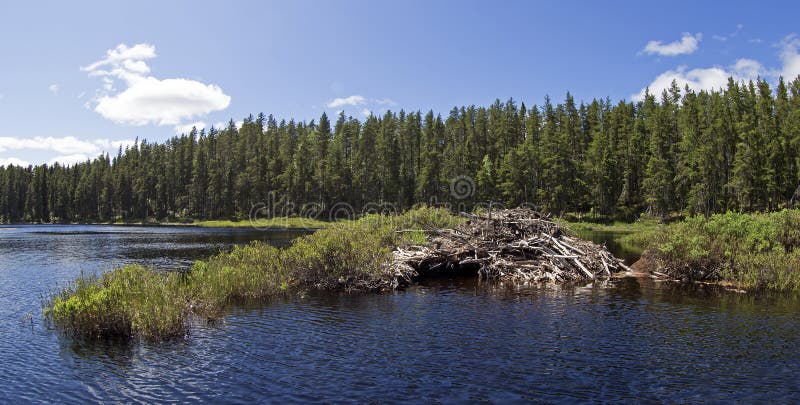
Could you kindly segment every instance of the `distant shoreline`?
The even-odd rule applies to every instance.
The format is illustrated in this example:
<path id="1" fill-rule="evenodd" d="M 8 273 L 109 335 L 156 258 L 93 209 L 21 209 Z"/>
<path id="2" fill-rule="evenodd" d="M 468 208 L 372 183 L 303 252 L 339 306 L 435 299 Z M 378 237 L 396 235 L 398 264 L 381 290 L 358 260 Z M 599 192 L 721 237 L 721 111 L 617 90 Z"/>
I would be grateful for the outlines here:
<path id="1" fill-rule="evenodd" d="M 332 222 L 313 219 L 290 217 L 277 217 L 279 218 L 261 219 L 253 221 L 244 220 L 240 221 L 224 220 L 201 220 L 189 222 L 159 222 L 143 220 L 139 221 L 115 222 L 53 222 L 49 223 L 27 222 L 18 222 L 0 225 L 0 229 L 18 226 L 41 225 L 94 225 L 117 226 L 173 227 L 221 228 L 243 228 L 266 229 L 306 229 L 310 230 L 328 227 Z"/>

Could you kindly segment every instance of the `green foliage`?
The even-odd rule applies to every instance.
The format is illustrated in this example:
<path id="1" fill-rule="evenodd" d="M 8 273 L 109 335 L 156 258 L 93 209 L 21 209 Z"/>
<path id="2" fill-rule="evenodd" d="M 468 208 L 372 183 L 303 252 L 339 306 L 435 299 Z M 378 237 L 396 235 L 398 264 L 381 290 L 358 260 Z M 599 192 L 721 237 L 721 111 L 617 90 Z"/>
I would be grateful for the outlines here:
<path id="1" fill-rule="evenodd" d="M 709 218 L 695 217 L 670 225 L 660 232 L 650 246 L 651 255 L 661 269 L 674 277 L 692 280 L 717 280 L 731 282 L 746 288 L 800 289 L 800 274 L 796 249 L 800 244 L 800 212 L 796 210 L 784 210 L 768 214 L 750 214 L 730 213 L 713 215 Z"/>
<path id="2" fill-rule="evenodd" d="M 108 272 L 101 277 L 83 276 L 52 299 L 45 309 L 45 315 L 65 332 L 88 337 L 133 336 L 145 339 L 163 339 L 184 334 L 190 315 L 213 319 L 220 317 L 226 307 L 235 302 L 264 300 L 279 294 L 305 288 L 336 289 L 344 290 L 390 288 L 396 276 L 387 267 L 392 249 L 398 245 L 411 242 L 419 243 L 425 232 L 396 232 L 396 230 L 436 228 L 454 226 L 463 220 L 442 209 L 422 207 L 400 215 L 368 215 L 358 220 L 333 223 L 328 227 L 298 239 L 291 247 L 280 249 L 261 242 L 255 242 L 195 263 L 186 274 L 157 272 L 137 265 L 130 265 Z"/>
<path id="3" fill-rule="evenodd" d="M 340 113 L 333 123 L 324 113 L 318 123 L 281 120 L 262 114 L 246 117 L 239 127 L 232 120 L 226 127 L 194 130 L 161 143 L 140 142 L 114 155 L 105 155 L 70 166 L 52 165 L 0 167 L 0 221 L 7 222 L 110 222 L 137 219 L 150 221 L 201 219 L 245 220 L 255 203 L 272 202 L 288 209 L 282 216 L 298 215 L 306 202 L 328 208 L 342 201 L 361 211 L 371 203 L 390 204 L 403 211 L 419 203 L 446 203 L 467 205 L 469 211 L 476 202 L 504 202 L 508 207 L 530 202 L 549 212 L 594 212 L 611 217 L 630 220 L 646 212 L 663 219 L 675 214 L 708 215 L 729 211 L 772 211 L 789 206 L 800 179 L 800 77 L 790 82 L 779 81 L 774 91 L 764 79 L 742 84 L 731 79 L 724 90 L 694 92 L 674 85 L 662 94 L 648 94 L 638 103 L 597 99 L 579 105 L 569 93 L 556 105 L 547 97 L 542 105 L 528 108 L 512 99 L 485 107 L 454 107 L 445 119 L 435 112 L 391 112 L 359 120 Z M 448 184 L 457 176 L 469 176 L 478 186 L 469 196 L 451 196 Z"/>

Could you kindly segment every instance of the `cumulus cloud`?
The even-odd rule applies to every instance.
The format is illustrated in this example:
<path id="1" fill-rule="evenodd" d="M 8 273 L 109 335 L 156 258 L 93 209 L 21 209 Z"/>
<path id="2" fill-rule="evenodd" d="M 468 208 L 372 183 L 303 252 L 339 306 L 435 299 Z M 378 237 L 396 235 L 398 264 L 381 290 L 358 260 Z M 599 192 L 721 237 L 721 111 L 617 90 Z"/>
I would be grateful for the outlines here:
<path id="1" fill-rule="evenodd" d="M 800 48 L 800 39 L 795 34 L 791 34 L 783 39 L 780 44 L 782 49 L 780 53 L 780 58 L 783 65 L 780 74 L 785 80 L 790 81 L 795 79 L 800 73 L 800 54 L 797 49 Z"/>
<path id="2" fill-rule="evenodd" d="M 659 75 L 645 88 L 630 97 L 635 101 L 641 101 L 644 97 L 645 89 L 649 88 L 651 94 L 660 95 L 662 91 L 670 87 L 673 80 L 682 88 L 687 85 L 696 91 L 718 89 L 726 86 L 728 78 L 732 77 L 737 81 L 743 81 L 754 80 L 760 77 L 769 79 L 776 82 L 781 75 L 786 81 L 792 81 L 800 75 L 800 39 L 795 33 L 787 36 L 776 45 L 780 48 L 779 57 L 781 63 L 779 67 L 768 67 L 756 60 L 745 58 L 740 58 L 733 64 L 727 67 L 713 66 L 715 67 L 689 69 L 685 66 L 680 66 L 675 69 L 669 70 Z M 736 29 L 742 29 L 738 25 Z"/>
<path id="3" fill-rule="evenodd" d="M 743 58 L 738 60 L 731 68 L 732 76 L 745 79 L 755 78 L 764 73 L 765 70 L 761 63 L 751 59 Z"/>
<path id="4" fill-rule="evenodd" d="M 366 103 L 365 97 L 358 95 L 353 95 L 348 97 L 342 98 L 337 98 L 327 103 L 327 107 L 332 108 L 337 108 L 342 107 L 347 105 L 352 106 L 357 106 L 362 105 Z"/>
<path id="5" fill-rule="evenodd" d="M 51 92 L 56 95 L 58 95 L 59 91 L 59 85 L 57 84 L 51 84 L 48 88 L 50 92 Z"/>
<path id="6" fill-rule="evenodd" d="M 680 40 L 671 42 L 666 44 L 661 41 L 653 40 L 648 42 L 642 52 L 652 55 L 654 54 L 662 56 L 674 56 L 684 54 L 690 54 L 696 51 L 699 43 L 702 38 L 701 32 L 694 35 L 684 32 Z"/>
<path id="7" fill-rule="evenodd" d="M 148 75 L 151 71 L 146 61 L 156 57 L 155 47 L 150 44 L 137 44 L 131 47 L 121 43 L 115 48 L 107 51 L 105 58 L 81 68 L 92 77 L 100 77 L 103 83 L 103 88 L 94 100 L 96 104 L 94 110 L 105 118 L 121 124 L 140 126 L 149 124 L 177 126 L 186 121 L 217 111 L 224 110 L 230 105 L 231 97 L 225 94 L 219 86 L 182 78 L 161 79 Z M 122 91 L 117 92 L 118 81 L 125 87 Z"/>
<path id="8" fill-rule="evenodd" d="M 13 157 L 9 157 L 11 158 L 0 158 L 0 166 L 2 166 L 9 167 L 7 166 L 13 165 L 22 167 L 26 167 L 30 165 L 30 163 L 26 161 Z"/>
<path id="9" fill-rule="evenodd" d="M 79 161 L 83 161 L 88 158 L 97 156 L 104 152 L 114 152 L 120 148 L 124 149 L 134 144 L 134 140 L 111 140 L 107 139 L 87 140 L 82 140 L 72 136 L 64 137 L 36 137 L 30 138 L 0 137 L 0 153 L 23 150 L 51 151 L 57 153 L 59 156 L 52 161 L 58 160 L 63 162 L 70 161 L 74 163 L 80 156 Z"/>
<path id="10" fill-rule="evenodd" d="M 731 66 L 727 68 L 719 67 L 689 69 L 685 66 L 680 66 L 673 70 L 669 70 L 656 77 L 647 87 L 642 89 L 639 93 L 632 95 L 633 101 L 639 101 L 644 98 L 645 90 L 649 88 L 650 93 L 657 96 L 670 87 L 673 79 L 682 90 L 686 85 L 696 91 L 718 89 L 725 87 L 730 76 L 737 80 L 747 80 L 756 78 L 765 70 L 759 62 L 749 59 L 739 59 Z"/>

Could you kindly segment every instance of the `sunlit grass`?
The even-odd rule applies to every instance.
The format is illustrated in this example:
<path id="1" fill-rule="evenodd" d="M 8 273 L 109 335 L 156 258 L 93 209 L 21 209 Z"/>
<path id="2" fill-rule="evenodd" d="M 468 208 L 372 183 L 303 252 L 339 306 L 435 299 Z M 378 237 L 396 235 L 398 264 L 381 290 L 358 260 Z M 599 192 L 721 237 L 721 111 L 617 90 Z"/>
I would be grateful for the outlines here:
<path id="1" fill-rule="evenodd" d="M 597 232 L 608 232 L 622 234 L 615 240 L 622 245 L 634 247 L 641 249 L 645 248 L 653 242 L 658 234 L 665 226 L 657 221 L 650 219 L 642 219 L 634 222 L 623 222 L 617 221 L 607 224 L 588 222 L 574 222 L 563 220 L 556 220 L 562 227 L 577 234 Z"/>
<path id="2" fill-rule="evenodd" d="M 201 227 L 218 228 L 247 228 L 249 227 L 262 229 L 269 228 L 281 229 L 292 228 L 296 228 L 317 229 L 331 226 L 334 222 L 310 218 L 292 217 L 277 217 L 275 218 L 263 218 L 252 220 L 230 221 L 232 220 L 217 220 L 199 221 L 193 222 L 193 225 Z"/>

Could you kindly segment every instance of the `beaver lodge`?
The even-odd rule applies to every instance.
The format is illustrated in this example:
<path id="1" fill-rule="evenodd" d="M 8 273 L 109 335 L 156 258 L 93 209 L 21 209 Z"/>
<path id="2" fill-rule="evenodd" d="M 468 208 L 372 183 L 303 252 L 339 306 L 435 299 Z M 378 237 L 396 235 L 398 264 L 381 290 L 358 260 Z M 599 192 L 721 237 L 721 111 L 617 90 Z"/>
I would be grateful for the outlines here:
<path id="1" fill-rule="evenodd" d="M 516 208 L 474 215 L 462 213 L 470 220 L 452 229 L 437 229 L 427 230 L 429 243 L 425 245 L 404 245 L 393 249 L 393 262 L 389 265 L 398 277 L 399 284 L 404 284 L 419 276 L 452 275 L 476 275 L 485 279 L 496 279 L 527 282 L 559 282 L 584 281 L 610 277 L 614 273 L 629 269 L 604 246 L 566 235 L 559 225 L 538 212 L 523 208 Z M 409 232 L 415 230 L 400 230 L 397 232 Z"/>

